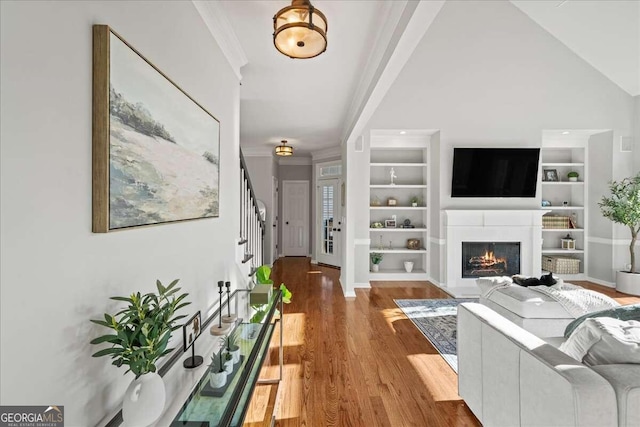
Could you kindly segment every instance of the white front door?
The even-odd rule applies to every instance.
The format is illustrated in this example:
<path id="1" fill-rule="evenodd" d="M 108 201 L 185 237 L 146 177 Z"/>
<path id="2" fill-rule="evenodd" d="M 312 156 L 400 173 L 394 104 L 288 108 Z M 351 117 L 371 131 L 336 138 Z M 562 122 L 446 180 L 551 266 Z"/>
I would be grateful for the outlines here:
<path id="1" fill-rule="evenodd" d="M 341 214 L 341 192 L 340 179 L 326 179 L 318 181 L 316 224 L 318 248 L 317 249 L 317 261 L 321 263 L 339 267 L 340 265 L 340 254 L 341 242 L 340 237 L 342 233 Z"/>
<path id="2" fill-rule="evenodd" d="M 285 181 L 283 183 L 282 219 L 283 229 L 283 252 L 284 256 L 307 256 L 309 253 L 309 181 Z"/>

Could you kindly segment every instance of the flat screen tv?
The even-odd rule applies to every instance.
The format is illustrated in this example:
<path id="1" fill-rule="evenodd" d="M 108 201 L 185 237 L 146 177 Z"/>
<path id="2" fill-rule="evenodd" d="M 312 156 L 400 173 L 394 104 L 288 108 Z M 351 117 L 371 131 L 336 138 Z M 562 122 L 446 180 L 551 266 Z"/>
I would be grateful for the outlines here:
<path id="1" fill-rule="evenodd" d="M 454 148 L 454 154 L 452 180 L 452 197 L 518 198 L 535 198 L 536 190 L 539 156 L 540 152 L 539 148 Z"/>

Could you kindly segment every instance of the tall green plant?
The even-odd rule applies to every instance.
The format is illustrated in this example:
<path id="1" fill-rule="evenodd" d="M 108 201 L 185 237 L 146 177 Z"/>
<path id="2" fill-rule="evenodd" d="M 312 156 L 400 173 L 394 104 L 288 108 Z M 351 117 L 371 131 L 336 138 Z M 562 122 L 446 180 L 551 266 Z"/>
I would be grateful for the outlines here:
<path id="1" fill-rule="evenodd" d="M 158 294 L 150 293 L 142 295 L 138 292 L 133 294 L 129 297 L 111 297 L 111 299 L 128 303 L 128 307 L 113 315 L 104 313 L 104 320 L 92 320 L 90 321 L 113 330 L 114 333 L 101 336 L 92 340 L 90 344 L 110 343 L 111 347 L 96 352 L 92 357 L 110 356 L 113 360 L 112 364 L 118 367 L 126 364 L 129 368 L 125 373 L 132 371 L 137 378 L 149 372 L 157 372 L 156 362 L 159 358 L 171 352 L 174 348 L 167 348 L 172 332 L 182 326 L 174 326 L 175 322 L 187 315 L 175 316 L 175 312 L 191 302 L 182 302 L 188 294 L 178 294 L 181 288 L 175 287 L 180 279 L 175 279 L 169 286 L 164 287 L 160 281 L 156 282 Z"/>
<path id="2" fill-rule="evenodd" d="M 631 268 L 629 272 L 637 272 L 636 268 L 634 247 L 640 232 L 640 172 L 636 176 L 624 179 L 618 182 L 616 181 L 609 182 L 609 186 L 611 193 L 610 197 L 604 196 L 599 203 L 603 216 L 615 222 L 629 227 L 631 234 L 631 240 L 629 248 L 630 254 Z"/>
<path id="3" fill-rule="evenodd" d="M 268 265 L 262 265 L 256 269 L 256 280 L 258 284 L 262 284 L 273 285 L 274 281 L 270 279 L 271 269 Z M 260 323 L 267 313 L 267 303 L 262 305 L 252 305 L 252 307 L 256 312 L 249 321 L 252 323 Z M 286 287 L 284 283 L 281 283 L 279 288 L 282 293 L 282 299 L 285 304 L 289 304 L 291 302 L 292 292 Z"/>

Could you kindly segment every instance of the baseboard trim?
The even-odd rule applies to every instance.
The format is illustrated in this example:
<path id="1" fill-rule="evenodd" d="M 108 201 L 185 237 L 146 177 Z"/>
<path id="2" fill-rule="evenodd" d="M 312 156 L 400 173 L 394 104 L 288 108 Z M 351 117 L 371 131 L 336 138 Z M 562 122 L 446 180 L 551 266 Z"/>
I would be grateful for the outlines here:
<path id="1" fill-rule="evenodd" d="M 363 288 L 367 289 L 371 288 L 371 286 L 369 282 L 361 282 L 359 283 L 354 283 L 353 287 L 356 288 Z"/>
<path id="2" fill-rule="evenodd" d="M 594 278 L 590 277 L 586 277 L 585 281 L 586 280 L 597 284 L 615 289 L 617 287 L 616 286 L 615 282 L 610 282 Z"/>
<path id="3" fill-rule="evenodd" d="M 317 266 L 318 262 L 318 261 L 313 259 L 312 258 L 310 262 L 312 264 L 316 264 Z"/>

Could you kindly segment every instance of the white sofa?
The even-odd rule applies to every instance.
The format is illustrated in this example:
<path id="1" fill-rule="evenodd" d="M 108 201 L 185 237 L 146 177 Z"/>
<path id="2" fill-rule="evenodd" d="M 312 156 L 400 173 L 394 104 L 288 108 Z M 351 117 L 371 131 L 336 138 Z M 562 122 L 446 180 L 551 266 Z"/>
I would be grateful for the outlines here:
<path id="1" fill-rule="evenodd" d="M 591 427 L 640 426 L 640 365 L 602 365 L 591 368 L 577 361 L 560 351 L 554 346 L 526 331 L 486 306 L 472 303 L 463 303 L 458 308 L 457 340 L 458 344 L 459 394 L 485 427 L 539 426 L 543 427 L 578 426 Z"/>

